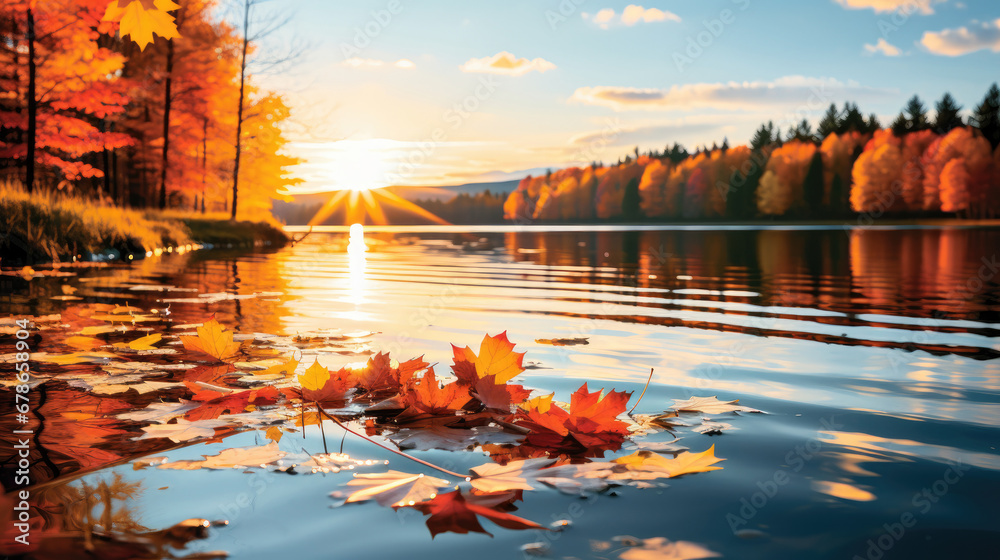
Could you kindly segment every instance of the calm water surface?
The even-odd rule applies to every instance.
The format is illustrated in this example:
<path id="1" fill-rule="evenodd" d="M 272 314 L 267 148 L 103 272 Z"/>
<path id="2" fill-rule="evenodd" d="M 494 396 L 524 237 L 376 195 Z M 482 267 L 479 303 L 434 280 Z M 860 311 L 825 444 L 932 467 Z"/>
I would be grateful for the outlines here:
<path id="1" fill-rule="evenodd" d="M 5 316 L 61 314 L 66 323 L 100 302 L 170 310 L 174 327 L 213 315 L 244 333 L 331 335 L 329 342 L 302 349 L 306 364 L 317 354 L 328 367 L 361 361 L 382 349 L 401 359 L 423 355 L 443 372 L 451 362 L 451 343 L 476 347 L 484 334 L 506 331 L 531 364 L 522 383 L 563 400 L 580 384 L 640 392 L 651 367 L 652 383 L 637 412 L 655 413 L 693 395 L 735 399 L 769 414 L 722 417 L 735 428 L 715 437 L 680 428 L 681 443 L 699 452 L 714 444 L 724 470 L 671 480 L 667 489 L 624 488 L 584 500 L 548 490 L 526 493 L 517 514 L 539 522 L 573 518 L 570 530 L 548 537 L 551 557 L 618 557 L 602 545 L 618 535 L 691 541 L 731 558 L 995 558 L 1000 542 L 996 500 L 1000 495 L 1000 277 L 997 271 L 1000 230 L 947 228 L 881 229 L 647 228 L 641 231 L 509 228 L 466 232 L 433 228 L 389 228 L 366 232 L 367 253 L 349 255 L 346 232 L 314 233 L 297 246 L 261 253 L 202 251 L 80 273 L 78 277 L 14 281 L 0 311 Z M 268 472 L 136 470 L 127 461 L 149 453 L 190 460 L 230 447 L 261 444 L 260 432 L 239 433 L 217 442 L 168 448 L 159 440 L 131 441 L 140 431 L 109 416 L 129 408 L 142 408 L 167 393 L 96 396 L 55 378 L 38 387 L 45 419 L 34 474 L 55 494 L 66 484 L 107 479 L 113 471 L 142 486 L 142 493 L 127 500 L 138 523 L 156 530 L 188 517 L 227 518 L 231 524 L 195 546 L 229 551 L 233 557 L 512 558 L 539 534 L 488 527 L 496 536 L 444 534 L 432 540 L 419 513 L 370 505 L 331 509 L 328 494 L 349 478 L 349 474 L 296 476 Z M 479 452 L 417 451 L 416 455 L 460 472 L 487 459 Z M 402 460 L 361 441 L 347 439 L 344 450 L 359 458 L 391 459 L 391 469 L 413 470 Z M 37 351 L 62 353 L 69 328 L 43 332 Z M 283 438 L 282 449 L 321 451 L 319 434 Z M 40 366 L 45 374 L 91 373 L 95 365 Z M 559 347 L 535 340 L 585 337 L 587 344 Z M 78 300 L 60 300 L 61 283 L 77 287 Z"/>

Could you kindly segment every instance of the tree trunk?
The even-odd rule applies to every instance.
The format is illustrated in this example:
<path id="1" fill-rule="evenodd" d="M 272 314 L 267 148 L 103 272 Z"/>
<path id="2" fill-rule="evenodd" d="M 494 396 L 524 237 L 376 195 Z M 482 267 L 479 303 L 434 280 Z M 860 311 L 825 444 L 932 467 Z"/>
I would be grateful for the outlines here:
<path id="1" fill-rule="evenodd" d="M 29 6 L 27 13 L 28 66 L 28 87 L 27 98 L 28 121 L 26 141 L 27 145 L 26 164 L 26 187 L 28 194 L 33 191 L 35 179 L 35 157 L 37 126 L 36 70 L 35 47 L 35 33 L 33 12 Z"/>
<path id="2" fill-rule="evenodd" d="M 202 151 L 201 196 L 201 213 L 204 215 L 205 211 L 206 177 L 207 173 L 207 136 L 209 120 L 206 116 L 203 120 L 203 134 Z"/>
<path id="3" fill-rule="evenodd" d="M 111 180 L 110 159 L 110 152 L 108 149 L 105 141 L 102 152 L 102 164 L 104 176 L 103 179 L 103 183 L 105 195 L 113 199 L 115 195 L 112 190 Z M 107 118 L 103 118 L 101 122 L 103 133 L 107 133 L 109 128 Z"/>
<path id="4" fill-rule="evenodd" d="M 163 132 L 163 143 L 161 161 L 159 204 L 159 209 L 165 209 L 167 200 L 166 184 L 167 180 L 167 171 L 169 163 L 169 157 L 170 137 L 169 133 L 170 123 L 170 117 L 172 102 L 172 75 L 174 51 L 174 43 L 172 38 L 167 43 L 165 88 L 164 99 Z"/>
<path id="5" fill-rule="evenodd" d="M 248 35 L 249 21 L 249 13 L 251 4 L 251 0 L 244 0 L 245 11 L 244 16 L 242 53 L 241 58 L 240 86 L 237 116 L 237 127 L 235 145 L 235 153 L 233 179 L 233 189 L 232 198 L 231 219 L 235 220 L 237 215 L 238 189 L 238 184 L 241 150 L 241 139 L 243 119 L 245 87 L 246 59 L 249 39 Z"/>

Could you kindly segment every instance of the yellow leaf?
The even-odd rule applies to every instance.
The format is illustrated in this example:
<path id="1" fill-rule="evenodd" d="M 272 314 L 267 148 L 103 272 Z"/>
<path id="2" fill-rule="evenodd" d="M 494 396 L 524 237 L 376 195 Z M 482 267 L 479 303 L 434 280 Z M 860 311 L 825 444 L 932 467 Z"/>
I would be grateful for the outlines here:
<path id="1" fill-rule="evenodd" d="M 479 354 L 475 360 L 476 371 L 480 378 L 492 375 L 496 376 L 495 383 L 504 384 L 517 375 L 524 371 L 522 364 L 524 353 L 513 352 L 514 345 L 508 341 L 506 331 L 496 336 L 486 335 L 482 341 Z"/>
<path id="2" fill-rule="evenodd" d="M 240 344 L 233 341 L 233 333 L 226 331 L 224 327 L 213 318 L 197 329 L 198 336 L 180 336 L 185 349 L 201 352 L 220 360 L 224 360 L 236 354 L 240 348 Z"/>
<path id="3" fill-rule="evenodd" d="M 148 44 L 152 43 L 154 33 L 167 39 L 179 37 L 174 18 L 166 12 L 178 10 L 180 6 L 169 0 L 118 0 L 110 3 L 102 21 L 120 21 L 120 32 L 122 36 L 129 35 L 142 51 Z"/>
<path id="4" fill-rule="evenodd" d="M 714 454 L 714 445 L 702 453 L 681 452 L 676 458 L 668 459 L 659 454 L 649 451 L 638 451 L 628 456 L 617 458 L 613 462 L 627 467 L 629 471 L 657 473 L 661 476 L 671 478 L 683 475 L 723 469 L 719 466 L 712 466 L 725 459 L 717 458 Z"/>
<path id="5" fill-rule="evenodd" d="M 142 337 L 127 343 L 116 343 L 112 346 L 122 349 L 127 348 L 135 351 L 150 350 L 154 349 L 153 345 L 161 340 L 161 334 L 155 333 L 150 335 Z"/>
<path id="6" fill-rule="evenodd" d="M 282 437 L 283 433 L 280 427 L 276 426 L 272 426 L 265 431 L 265 437 L 275 442 L 275 443 L 279 442 Z"/>
<path id="7" fill-rule="evenodd" d="M 322 389 L 330 378 L 331 374 L 329 370 L 321 365 L 317 360 L 313 365 L 308 368 L 304 374 L 298 376 L 299 382 L 303 388 L 312 391 L 318 391 Z"/>
<path id="8" fill-rule="evenodd" d="M 552 404 L 552 400 L 554 396 L 554 394 L 544 395 L 532 398 L 520 404 L 519 407 L 525 411 L 529 411 L 533 409 L 537 410 L 539 413 L 544 414 L 548 412 Z"/>
<path id="9" fill-rule="evenodd" d="M 88 350 L 103 345 L 102 341 L 96 338 L 85 336 L 72 336 L 66 338 L 63 342 L 69 346 L 84 350 Z"/>

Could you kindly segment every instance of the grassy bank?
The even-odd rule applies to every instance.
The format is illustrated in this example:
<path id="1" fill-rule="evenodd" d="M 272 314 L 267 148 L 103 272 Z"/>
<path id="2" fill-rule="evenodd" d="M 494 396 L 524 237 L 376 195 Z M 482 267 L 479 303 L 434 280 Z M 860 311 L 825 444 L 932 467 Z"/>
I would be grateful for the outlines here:
<path id="1" fill-rule="evenodd" d="M 194 243 L 228 246 L 281 245 L 288 239 L 276 223 L 240 221 L 229 221 L 228 216 L 173 212 L 141 211 L 97 203 L 79 198 L 40 192 L 29 195 L 18 185 L 9 184 L 0 184 L 0 264 L 6 266 L 51 261 L 66 261 L 76 257 L 110 253 L 144 255 L 149 251 Z"/>

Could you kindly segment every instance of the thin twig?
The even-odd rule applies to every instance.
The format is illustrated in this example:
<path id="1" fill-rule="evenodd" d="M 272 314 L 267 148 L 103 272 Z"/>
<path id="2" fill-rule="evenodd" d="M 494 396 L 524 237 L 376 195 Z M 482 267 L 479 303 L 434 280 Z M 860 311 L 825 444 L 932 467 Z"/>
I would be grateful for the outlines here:
<path id="1" fill-rule="evenodd" d="M 318 408 L 322 415 L 333 421 L 346 431 L 368 441 L 373 444 L 393 453 L 407 458 L 423 465 L 437 470 L 460 479 L 468 479 L 468 475 L 463 475 L 443 468 L 428 462 L 422 460 L 400 451 L 386 446 L 364 435 L 349 428 L 334 417 L 325 412 L 320 406 Z"/>
<path id="2" fill-rule="evenodd" d="M 650 382 L 653 375 L 653 368 L 651 368 L 649 376 L 641 394 L 636 402 L 628 412 L 629 417 L 641 401 L 648 387 Z"/>
<path id="3" fill-rule="evenodd" d="M 329 454 L 326 441 L 325 435 L 325 431 L 321 417 L 318 422 L 320 426 L 322 438 L 323 439 L 324 451 L 325 454 Z M 322 413 L 323 412 L 318 402 L 315 402 L 318 411 Z"/>

